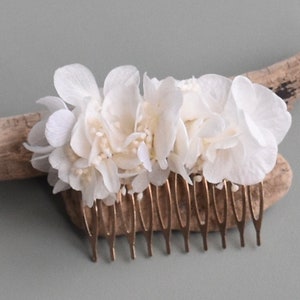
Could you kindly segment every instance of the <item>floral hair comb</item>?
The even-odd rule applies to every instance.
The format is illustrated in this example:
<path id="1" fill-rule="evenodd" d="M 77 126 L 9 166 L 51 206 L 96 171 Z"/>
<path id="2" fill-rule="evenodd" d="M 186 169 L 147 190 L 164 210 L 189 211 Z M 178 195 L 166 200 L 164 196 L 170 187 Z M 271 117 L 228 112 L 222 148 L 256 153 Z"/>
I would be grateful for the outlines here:
<path id="1" fill-rule="evenodd" d="M 115 260 L 115 243 L 117 235 L 125 235 L 129 241 L 131 257 L 135 258 L 135 241 L 137 232 L 143 232 L 147 242 L 148 254 L 152 255 L 153 231 L 162 231 L 166 242 L 166 251 L 170 254 L 170 239 L 172 230 L 180 230 L 184 238 L 185 251 L 189 251 L 189 236 L 192 231 L 201 232 L 204 250 L 208 249 L 207 235 L 208 231 L 220 231 L 222 247 L 226 248 L 226 229 L 237 226 L 240 236 L 241 247 L 245 246 L 244 229 L 247 220 L 252 219 L 256 233 L 257 245 L 260 245 L 260 233 L 263 211 L 286 194 L 291 184 L 292 172 L 287 162 L 278 152 L 278 145 L 286 134 L 291 124 L 291 117 L 282 98 L 289 104 L 298 96 L 300 85 L 300 56 L 298 55 L 268 68 L 231 79 L 211 74 L 180 81 L 170 77 L 160 80 L 144 75 L 141 85 L 139 71 L 134 66 L 123 66 L 113 69 L 106 77 L 103 88 L 99 88 L 90 70 L 78 63 L 57 69 L 54 75 L 54 84 L 59 97 L 47 96 L 36 101 L 46 108 L 46 112 L 0 119 L 2 132 L 1 151 L 7 155 L 1 163 L 0 180 L 30 177 L 48 173 L 48 181 L 55 193 L 61 192 L 69 215 L 74 224 L 86 231 L 92 246 L 92 259 L 97 261 L 97 242 L 100 235 L 108 240 L 112 260 Z"/>

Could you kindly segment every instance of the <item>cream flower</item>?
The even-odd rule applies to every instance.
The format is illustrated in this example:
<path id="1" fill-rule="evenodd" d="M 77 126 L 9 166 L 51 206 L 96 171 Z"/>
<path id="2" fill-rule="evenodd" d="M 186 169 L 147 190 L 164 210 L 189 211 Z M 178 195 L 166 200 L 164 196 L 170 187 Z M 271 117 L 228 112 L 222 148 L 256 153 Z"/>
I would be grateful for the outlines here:
<path id="1" fill-rule="evenodd" d="M 53 193 L 55 193 L 68 189 L 70 186 L 58 178 L 57 170 L 52 168 L 49 162 L 49 156 L 56 146 L 69 137 L 73 125 L 75 121 L 75 117 L 68 109 L 63 100 L 57 97 L 48 96 L 38 100 L 37 103 L 46 106 L 47 111 L 43 113 L 41 120 L 37 123 L 34 126 L 31 130 L 28 137 L 28 143 L 23 144 L 26 148 L 34 153 L 31 160 L 32 166 L 40 171 L 48 173 L 48 181 L 51 186 L 53 186 Z M 48 137 L 55 136 L 54 143 L 50 142 Z M 54 124 L 57 126 L 49 126 L 49 124 L 56 123 L 55 119 L 59 120 L 58 124 Z M 62 123 L 61 120 L 65 120 Z"/>
<path id="2" fill-rule="evenodd" d="M 140 98 L 138 90 L 139 78 L 136 68 L 131 66 L 120 67 L 111 71 L 105 80 L 103 90 L 100 92 L 92 73 L 86 68 L 80 65 L 70 65 L 57 70 L 54 77 L 55 85 L 59 94 L 67 102 L 75 106 L 74 112 L 77 116 L 77 120 L 73 127 L 69 144 L 52 152 L 49 159 L 52 166 L 57 169 L 59 178 L 68 183 L 73 189 L 82 191 L 84 200 L 87 205 L 91 206 L 96 199 L 100 199 L 111 202 L 112 197 L 116 200 L 116 195 L 120 189 L 120 180 L 118 172 L 118 164 L 125 148 L 129 146 L 136 136 L 134 130 L 136 113 Z"/>
<path id="3" fill-rule="evenodd" d="M 176 81 L 171 77 L 158 81 L 156 78 L 150 79 L 145 73 L 143 82 L 144 90 L 144 100 L 137 126 L 137 131 L 144 133 L 144 142 L 139 146 L 138 156 L 144 167 L 140 171 L 138 175 L 132 181 L 133 192 L 142 192 L 150 183 L 159 186 L 165 183 L 171 171 L 181 174 L 186 180 L 190 181 L 183 164 L 183 160 L 181 161 L 182 149 L 181 145 L 184 145 L 185 141 L 175 145 L 176 137 L 182 137 L 182 130 L 185 131 L 185 129 L 180 122 L 179 113 L 182 102 L 182 94 L 176 85 Z"/>
<path id="4" fill-rule="evenodd" d="M 123 66 L 113 69 L 106 77 L 103 88 L 99 88 L 91 71 L 80 64 L 73 64 L 58 69 L 54 75 L 54 84 L 59 97 L 46 97 L 39 100 L 48 110 L 40 122 L 35 125 L 29 135 L 26 148 L 33 151 L 32 164 L 37 169 L 48 172 L 48 180 L 56 192 L 71 188 L 82 192 L 83 204 L 91 207 L 98 198 L 110 205 L 116 201 L 118 192 L 142 193 L 150 183 L 159 186 L 165 183 L 171 171 L 181 175 L 188 183 L 192 184 L 189 173 L 201 173 L 209 182 L 219 184 L 224 178 L 236 184 L 251 185 L 262 180 L 275 165 L 277 154 L 277 147 L 290 127 L 291 118 L 282 100 L 269 90 L 259 85 L 251 83 L 246 77 L 238 76 L 233 81 L 219 75 L 207 75 L 182 81 L 176 81 L 171 77 L 159 81 L 155 78 L 150 79 L 145 73 L 143 80 L 144 96 L 139 91 L 140 78 L 138 70 L 132 66 Z"/>
<path id="5" fill-rule="evenodd" d="M 180 114 L 186 125 L 190 140 L 190 147 L 187 162 L 187 166 L 194 171 L 203 169 L 203 174 L 209 182 L 218 183 L 226 179 L 238 184 L 250 185 L 260 182 L 273 168 L 276 162 L 277 154 L 277 145 L 283 138 L 291 125 L 291 118 L 282 99 L 266 88 L 260 85 L 251 83 L 246 77 L 238 76 L 232 81 L 224 77 L 216 75 L 205 75 L 197 79 L 179 83 L 184 95 L 184 103 Z"/>

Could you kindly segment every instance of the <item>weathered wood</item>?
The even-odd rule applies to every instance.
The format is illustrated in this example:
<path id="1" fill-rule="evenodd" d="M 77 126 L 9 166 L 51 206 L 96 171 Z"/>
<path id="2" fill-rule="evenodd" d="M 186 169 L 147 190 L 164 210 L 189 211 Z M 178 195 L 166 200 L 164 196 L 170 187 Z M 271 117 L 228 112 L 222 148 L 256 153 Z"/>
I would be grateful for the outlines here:
<path id="1" fill-rule="evenodd" d="M 274 64 L 268 67 L 263 69 L 250 72 L 243 74 L 246 76 L 252 81 L 263 85 L 270 88 L 272 90 L 279 96 L 286 101 L 289 109 L 292 109 L 293 105 L 296 100 L 300 98 L 300 53 L 299 53 L 289 58 Z"/>
<path id="2" fill-rule="evenodd" d="M 4 118 L 0 118 L 0 181 L 6 180 L 28 178 L 43 175 L 38 171 L 33 169 L 29 163 L 31 155 L 31 153 L 24 148 L 22 144 L 26 140 L 28 133 L 34 124 L 40 120 L 40 113 L 31 113 L 28 114 Z M 290 110 L 293 104 L 297 98 L 300 98 L 300 52 L 299 54 L 261 70 L 254 71 L 244 74 L 250 78 L 253 82 L 259 83 L 270 88 L 286 101 Z"/>
<path id="3" fill-rule="evenodd" d="M 31 113 L 29 114 L 5 118 L 0 118 L 0 180 L 7 180 L 28 178 L 41 175 L 41 172 L 34 169 L 31 165 L 30 160 L 32 153 L 28 151 L 24 148 L 23 144 L 27 139 L 28 134 L 33 125 L 40 120 L 40 113 Z"/>

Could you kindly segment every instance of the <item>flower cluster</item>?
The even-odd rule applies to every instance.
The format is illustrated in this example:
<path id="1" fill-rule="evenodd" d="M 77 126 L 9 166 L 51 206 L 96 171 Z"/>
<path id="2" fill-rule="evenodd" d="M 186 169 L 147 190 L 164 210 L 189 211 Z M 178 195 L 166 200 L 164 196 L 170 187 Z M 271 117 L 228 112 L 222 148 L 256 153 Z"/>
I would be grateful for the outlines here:
<path id="1" fill-rule="evenodd" d="M 54 188 L 54 193 L 71 188 L 82 192 L 83 203 L 91 207 L 96 199 L 102 199 L 108 206 L 116 201 L 118 193 L 142 193 L 150 183 L 158 186 L 164 184 L 171 172 L 177 173 L 192 185 L 190 174 L 201 174 L 211 183 L 218 184 L 225 179 L 237 184 L 251 185 L 260 182 L 275 166 L 277 154 L 277 146 L 285 136 L 291 124 L 291 118 L 282 99 L 268 89 L 260 85 L 251 83 L 246 77 L 238 76 L 232 80 L 218 75 L 208 75 L 181 81 L 169 77 L 160 81 L 145 74 L 143 78 L 143 93 L 140 92 L 140 74 L 134 66 L 123 66 L 113 69 L 106 77 L 103 88 L 99 88 L 90 70 L 78 63 L 57 69 L 54 75 L 54 84 L 59 97 L 46 97 L 37 101 L 48 109 L 41 119 L 31 130 L 26 148 L 33 152 L 32 164 L 35 168 L 48 173 L 48 181 Z"/>

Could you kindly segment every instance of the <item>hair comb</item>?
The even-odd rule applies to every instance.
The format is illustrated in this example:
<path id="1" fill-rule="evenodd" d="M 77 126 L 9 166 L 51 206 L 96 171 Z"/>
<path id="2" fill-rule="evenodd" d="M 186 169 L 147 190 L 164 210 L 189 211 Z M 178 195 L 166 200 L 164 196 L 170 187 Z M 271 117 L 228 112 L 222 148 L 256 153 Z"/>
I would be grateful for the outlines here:
<path id="1" fill-rule="evenodd" d="M 1 134 L 0 143 L 0 180 L 24 179 L 47 174 L 49 184 L 53 186 L 53 193 L 61 193 L 68 214 L 75 225 L 85 231 L 90 241 L 93 261 L 97 260 L 98 254 L 97 245 L 99 236 L 105 238 L 108 243 L 111 260 L 115 260 L 116 237 L 122 235 L 128 239 L 131 259 L 135 258 L 136 233 L 141 232 L 145 237 L 148 255 L 152 256 L 153 233 L 158 230 L 164 235 L 167 254 L 171 253 L 171 235 L 174 230 L 182 232 L 185 251 L 189 251 L 190 232 L 199 232 L 202 238 L 203 250 L 209 249 L 208 232 L 219 230 L 222 248 L 226 248 L 226 233 L 228 228 L 237 228 L 241 247 L 245 246 L 244 230 L 246 222 L 252 220 L 257 246 L 261 244 L 261 230 L 263 211 L 281 199 L 289 190 L 292 180 L 292 171 L 287 161 L 277 151 L 277 146 L 283 139 L 291 124 L 291 117 L 288 111 L 300 93 L 300 53 L 290 58 L 264 69 L 231 78 L 210 74 L 184 80 L 176 80 L 171 77 L 160 80 L 143 75 L 143 93 L 140 92 L 140 74 L 134 66 L 123 66 L 113 69 L 106 77 L 103 88 L 99 88 L 90 70 L 78 63 L 57 69 L 54 75 L 54 84 L 59 97 L 47 96 L 36 101 L 46 108 L 46 112 L 29 114 L 0 119 Z"/>

